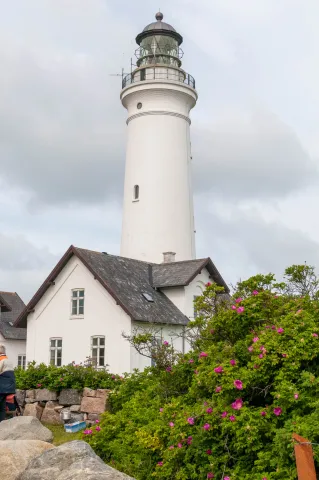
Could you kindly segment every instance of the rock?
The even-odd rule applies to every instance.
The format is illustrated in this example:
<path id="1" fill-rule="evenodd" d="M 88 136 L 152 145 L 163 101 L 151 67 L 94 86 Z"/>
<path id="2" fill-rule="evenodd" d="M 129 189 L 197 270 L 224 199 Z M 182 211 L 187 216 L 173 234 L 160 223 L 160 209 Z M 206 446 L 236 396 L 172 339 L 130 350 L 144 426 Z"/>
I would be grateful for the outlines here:
<path id="1" fill-rule="evenodd" d="M 39 440 L 51 443 L 53 440 L 53 435 L 51 431 L 42 425 L 40 421 L 36 418 L 31 416 L 18 416 L 0 423 L 0 440 Z"/>
<path id="2" fill-rule="evenodd" d="M 17 480 L 19 476 L 25 469 L 33 458 L 37 457 L 47 450 L 55 448 L 52 444 L 37 440 L 8 440 L 4 441 L 0 441 L 0 449 L 1 453 L 0 458 L 0 470 L 6 480 Z"/>
<path id="3" fill-rule="evenodd" d="M 27 404 L 25 407 L 23 415 L 26 416 L 30 416 L 35 417 L 39 420 L 41 420 L 42 414 L 44 409 L 36 402 L 36 403 Z"/>
<path id="4" fill-rule="evenodd" d="M 29 399 L 35 400 L 35 390 L 26 390 L 26 398 Z"/>
<path id="5" fill-rule="evenodd" d="M 80 404 L 82 399 L 82 395 L 81 394 L 78 390 L 72 389 L 65 389 L 61 391 L 59 398 L 59 404 L 62 405 L 66 406 L 70 406 L 74 404 Z"/>
<path id="6" fill-rule="evenodd" d="M 31 404 L 36 402 L 36 400 L 34 399 L 26 398 L 25 400 L 25 404 Z"/>
<path id="7" fill-rule="evenodd" d="M 60 413 L 63 408 L 64 408 L 63 405 L 56 405 L 58 406 L 54 407 L 54 410 Z"/>
<path id="8" fill-rule="evenodd" d="M 105 410 L 105 399 L 101 398 L 91 397 L 83 397 L 81 404 L 81 411 L 87 413 L 92 413 L 99 414 L 104 412 Z"/>
<path id="9" fill-rule="evenodd" d="M 102 460 L 94 453 L 92 449 L 87 443 L 80 441 L 73 441 L 62 445 L 52 450 L 47 451 L 31 461 L 26 469 L 19 478 L 19 480 L 134 480 L 126 475 L 104 464 Z"/>
<path id="10" fill-rule="evenodd" d="M 97 420 L 100 421 L 100 415 L 96 414 L 88 414 L 88 416 L 87 420 L 91 422 L 96 422 Z"/>
<path id="11" fill-rule="evenodd" d="M 71 413 L 71 421 L 73 422 L 82 421 L 80 422 L 84 421 L 84 414 L 82 413 Z"/>
<path id="12" fill-rule="evenodd" d="M 96 392 L 96 397 L 101 398 L 106 398 L 104 399 L 108 398 L 109 394 L 110 394 L 110 390 L 106 389 L 98 389 Z"/>
<path id="13" fill-rule="evenodd" d="M 41 419 L 43 423 L 46 423 L 50 425 L 59 425 L 63 424 L 63 423 L 60 416 L 60 412 L 56 410 L 57 406 L 58 406 L 57 402 L 52 401 L 48 401 L 50 402 L 47 402 L 45 407 L 43 411 L 42 417 Z"/>
<path id="14" fill-rule="evenodd" d="M 73 412 L 77 412 L 75 413 L 81 412 L 81 405 L 73 405 L 70 407 L 70 411 Z"/>
<path id="15" fill-rule="evenodd" d="M 35 399 L 38 401 L 46 401 L 44 402 L 51 401 L 56 401 L 57 399 L 57 393 L 53 391 L 51 391 L 47 389 L 37 389 L 39 390 L 35 390 Z"/>
<path id="16" fill-rule="evenodd" d="M 25 403 L 26 393 L 26 391 L 24 390 L 18 390 L 20 389 L 16 390 L 16 398 L 19 405 L 23 407 Z"/>
<path id="17" fill-rule="evenodd" d="M 96 397 L 96 395 L 97 391 L 89 388 L 84 388 L 83 392 L 83 396 L 92 397 Z"/>

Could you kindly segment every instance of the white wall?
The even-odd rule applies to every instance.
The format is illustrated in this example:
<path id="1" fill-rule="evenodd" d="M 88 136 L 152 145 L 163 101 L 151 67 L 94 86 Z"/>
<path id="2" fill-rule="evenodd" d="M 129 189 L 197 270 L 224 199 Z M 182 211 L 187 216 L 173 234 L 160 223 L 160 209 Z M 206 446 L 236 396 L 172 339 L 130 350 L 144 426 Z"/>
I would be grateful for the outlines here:
<path id="1" fill-rule="evenodd" d="M 176 350 L 182 353 L 184 348 L 182 335 L 183 331 L 183 326 L 177 325 L 158 325 L 155 329 L 158 337 L 161 337 L 161 341 L 164 342 L 165 340 L 172 344 Z M 135 349 L 131 347 L 131 366 L 133 372 L 133 369 L 143 370 L 151 365 L 151 359 L 139 355 Z M 136 328 L 141 329 L 147 329 L 148 326 L 149 325 L 141 322 L 132 322 L 132 331 Z"/>
<path id="2" fill-rule="evenodd" d="M 25 355 L 26 351 L 26 342 L 23 340 L 12 340 L 4 339 L 4 338 L 0 333 L 0 344 L 5 346 L 6 348 L 6 353 L 9 359 L 12 363 L 15 368 L 18 364 L 18 355 Z"/>
<path id="3" fill-rule="evenodd" d="M 193 200 L 191 180 L 191 153 L 189 115 L 190 109 L 194 107 L 197 97 L 195 90 L 177 82 L 161 81 L 144 81 L 130 86 L 122 91 L 122 101 L 128 112 L 128 126 L 124 192 L 121 255 L 126 257 L 159 263 L 162 262 L 163 252 L 175 252 L 177 261 L 195 258 L 195 246 Z M 134 185 L 139 185 L 139 201 L 133 201 Z M 142 109 L 137 109 L 137 103 L 142 103 Z"/>
<path id="4" fill-rule="evenodd" d="M 27 362 L 34 360 L 38 363 L 43 362 L 48 364 L 50 359 L 49 345 L 51 337 L 59 337 L 63 338 L 62 363 L 67 365 L 73 361 L 77 363 L 83 362 L 87 356 L 91 356 L 90 346 L 91 342 L 91 336 L 104 335 L 106 346 L 106 362 L 109 366 L 109 370 L 114 373 L 122 373 L 130 371 L 130 345 L 122 338 L 121 331 L 130 331 L 131 321 L 128 315 L 118 306 L 114 300 L 86 268 L 76 257 L 72 258 L 55 281 L 55 285 L 51 286 L 36 306 L 34 313 L 28 315 L 27 330 Z M 78 288 L 85 288 L 85 298 L 84 317 L 75 319 L 71 318 L 71 290 Z"/>

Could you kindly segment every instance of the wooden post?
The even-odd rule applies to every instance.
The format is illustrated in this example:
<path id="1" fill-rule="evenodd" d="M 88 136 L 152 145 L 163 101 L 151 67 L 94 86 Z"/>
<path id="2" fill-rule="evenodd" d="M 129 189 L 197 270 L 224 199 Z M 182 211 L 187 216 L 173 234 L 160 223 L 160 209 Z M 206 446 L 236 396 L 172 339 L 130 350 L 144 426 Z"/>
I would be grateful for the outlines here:
<path id="1" fill-rule="evenodd" d="M 296 434 L 293 434 L 293 440 L 295 440 L 295 445 L 294 445 L 296 460 L 297 470 L 298 476 L 298 480 L 317 480 L 314 462 L 312 446 L 308 440 Z"/>

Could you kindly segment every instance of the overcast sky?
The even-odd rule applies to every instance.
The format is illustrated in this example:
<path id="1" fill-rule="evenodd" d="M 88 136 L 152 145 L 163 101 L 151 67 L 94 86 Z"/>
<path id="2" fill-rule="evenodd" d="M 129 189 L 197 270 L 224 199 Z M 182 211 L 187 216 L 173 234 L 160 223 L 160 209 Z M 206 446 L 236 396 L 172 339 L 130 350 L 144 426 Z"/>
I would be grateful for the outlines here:
<path id="1" fill-rule="evenodd" d="M 317 208 L 319 204 L 319 28 L 319 4 L 317 0 L 162 0 L 160 7 L 166 18 L 184 37 L 184 68 L 196 78 L 200 101 L 192 113 L 192 134 L 197 242 L 197 257 L 210 256 L 227 282 L 231 283 L 255 273 L 271 271 L 280 274 L 289 264 L 305 262 L 319 266 L 319 230 Z M 159 5 L 151 0 L 12 0 L 2 3 L 0 22 L 0 289 L 17 291 L 25 301 L 29 299 L 70 244 L 115 254 L 119 253 L 126 132 L 126 113 L 119 100 L 121 86 L 120 78 L 112 75 L 129 70 L 130 60 L 136 47 L 134 37 L 153 19 Z"/>

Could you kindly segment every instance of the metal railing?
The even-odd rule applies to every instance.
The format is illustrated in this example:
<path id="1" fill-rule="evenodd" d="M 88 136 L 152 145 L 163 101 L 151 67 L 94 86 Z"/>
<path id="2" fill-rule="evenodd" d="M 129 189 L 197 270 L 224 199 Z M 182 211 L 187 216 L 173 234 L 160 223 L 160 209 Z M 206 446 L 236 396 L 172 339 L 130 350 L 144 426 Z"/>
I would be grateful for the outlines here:
<path id="1" fill-rule="evenodd" d="M 144 81 L 151 80 L 170 80 L 179 82 L 188 85 L 194 89 L 195 89 L 196 85 L 195 79 L 189 74 L 181 71 L 170 68 L 167 68 L 167 72 L 159 71 L 165 69 L 165 67 L 158 67 L 153 69 L 149 68 L 138 70 L 132 73 L 123 76 L 122 83 L 122 89 L 132 84 Z"/>

